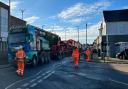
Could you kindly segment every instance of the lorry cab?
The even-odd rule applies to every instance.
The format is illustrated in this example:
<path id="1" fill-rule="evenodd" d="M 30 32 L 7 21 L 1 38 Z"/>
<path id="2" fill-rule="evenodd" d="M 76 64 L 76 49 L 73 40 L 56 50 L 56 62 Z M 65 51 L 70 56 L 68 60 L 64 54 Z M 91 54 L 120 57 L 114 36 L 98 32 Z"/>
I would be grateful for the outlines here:
<path id="1" fill-rule="evenodd" d="M 29 64 L 33 64 L 31 65 L 36 66 L 40 60 L 41 57 L 39 56 L 43 56 L 42 52 L 43 53 L 47 52 L 44 50 L 48 50 L 46 51 L 50 50 L 49 47 L 49 42 L 45 40 L 43 34 L 38 34 L 41 33 L 41 30 L 37 30 L 37 28 L 33 26 L 29 25 L 28 25 L 24 27 L 22 27 L 14 28 L 9 31 L 8 46 L 9 44 L 8 48 L 9 52 L 8 55 L 9 59 L 8 57 L 9 62 L 12 62 L 13 63 L 15 58 L 15 54 L 17 50 L 17 46 L 18 48 L 21 44 L 22 45 L 24 50 L 26 54 L 26 63 Z M 38 54 L 39 52 L 40 54 L 40 55 Z M 44 52 L 41 51 L 43 50 Z M 42 60 L 44 60 L 43 58 Z"/>

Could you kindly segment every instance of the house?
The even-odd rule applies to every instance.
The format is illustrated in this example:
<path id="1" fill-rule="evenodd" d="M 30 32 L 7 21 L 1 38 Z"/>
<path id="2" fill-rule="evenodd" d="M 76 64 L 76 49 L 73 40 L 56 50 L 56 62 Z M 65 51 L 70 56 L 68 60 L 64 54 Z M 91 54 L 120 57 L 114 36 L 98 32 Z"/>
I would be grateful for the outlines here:
<path id="1" fill-rule="evenodd" d="M 101 28 L 99 29 L 100 33 L 101 43 L 102 47 L 101 47 L 103 52 L 107 53 L 106 52 L 108 51 L 110 57 L 116 57 L 116 55 L 119 51 L 118 46 L 116 44 L 120 42 L 128 42 L 128 9 L 124 9 L 122 10 L 115 10 L 107 11 L 103 11 L 103 17 L 104 17 L 102 25 L 101 23 Z M 108 50 L 106 49 L 107 47 L 108 44 Z"/>

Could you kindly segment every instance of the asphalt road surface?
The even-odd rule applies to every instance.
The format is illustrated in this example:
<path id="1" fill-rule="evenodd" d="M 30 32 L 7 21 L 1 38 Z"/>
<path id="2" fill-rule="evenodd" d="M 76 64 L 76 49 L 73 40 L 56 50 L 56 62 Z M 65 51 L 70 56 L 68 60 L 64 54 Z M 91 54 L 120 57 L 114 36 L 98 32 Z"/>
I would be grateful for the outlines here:
<path id="1" fill-rule="evenodd" d="M 79 63 L 79 67 L 78 69 L 74 67 L 71 57 L 62 60 L 56 61 L 52 61 L 51 63 L 43 65 L 44 66 L 39 66 L 35 68 L 29 68 L 29 66 L 26 70 L 25 75 L 24 77 L 20 77 L 16 75 L 15 70 L 13 67 L 2 69 L 0 69 L 0 89 L 128 89 L 128 73 L 124 73 L 113 69 L 109 64 L 99 63 L 89 62 L 85 62 L 85 60 L 81 60 Z"/>

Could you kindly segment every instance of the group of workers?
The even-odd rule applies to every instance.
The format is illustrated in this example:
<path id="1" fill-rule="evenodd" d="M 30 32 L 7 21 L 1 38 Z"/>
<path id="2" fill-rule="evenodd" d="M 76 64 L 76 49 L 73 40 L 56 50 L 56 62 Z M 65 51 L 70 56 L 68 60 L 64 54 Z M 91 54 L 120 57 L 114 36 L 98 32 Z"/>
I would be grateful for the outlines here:
<path id="1" fill-rule="evenodd" d="M 72 55 L 74 61 L 75 67 L 78 67 L 78 63 L 79 61 L 80 55 L 79 51 L 77 47 L 74 47 Z M 85 53 L 86 56 L 85 61 L 89 62 L 90 60 L 90 58 L 91 52 L 89 48 L 87 48 L 84 53 Z"/>
<path id="2" fill-rule="evenodd" d="M 25 58 L 26 54 L 25 55 L 25 51 L 24 51 L 22 46 L 18 47 L 18 49 L 16 53 L 17 67 L 17 71 L 16 71 L 19 76 L 23 76 L 24 74 Z M 78 63 L 80 56 L 80 55 L 79 51 L 77 47 L 74 47 L 72 55 L 74 61 L 75 67 L 78 67 Z M 86 56 L 86 59 L 85 59 L 88 63 L 90 60 L 90 58 L 91 52 L 89 48 L 86 48 L 88 49 L 84 51 L 86 52 L 84 52 Z"/>

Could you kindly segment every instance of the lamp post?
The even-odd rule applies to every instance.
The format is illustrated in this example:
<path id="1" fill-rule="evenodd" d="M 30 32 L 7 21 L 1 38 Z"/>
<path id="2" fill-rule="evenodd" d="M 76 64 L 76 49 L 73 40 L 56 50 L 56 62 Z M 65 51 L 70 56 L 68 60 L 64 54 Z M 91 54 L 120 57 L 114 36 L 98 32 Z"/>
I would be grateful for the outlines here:
<path id="1" fill-rule="evenodd" d="M 86 47 L 87 45 L 87 22 L 86 24 Z"/>
<path id="2" fill-rule="evenodd" d="M 24 14 L 25 10 L 23 9 L 19 10 L 21 11 L 22 19 L 23 21 L 24 17 Z"/>
<path id="3" fill-rule="evenodd" d="M 66 27 L 64 27 L 65 35 L 65 42 L 66 40 Z"/>

